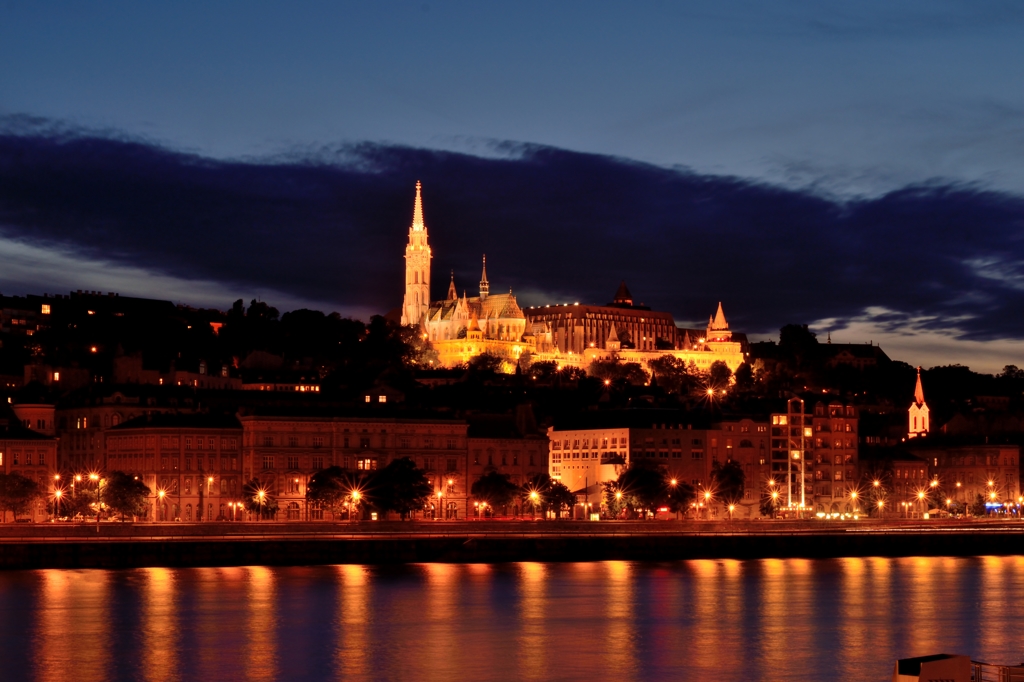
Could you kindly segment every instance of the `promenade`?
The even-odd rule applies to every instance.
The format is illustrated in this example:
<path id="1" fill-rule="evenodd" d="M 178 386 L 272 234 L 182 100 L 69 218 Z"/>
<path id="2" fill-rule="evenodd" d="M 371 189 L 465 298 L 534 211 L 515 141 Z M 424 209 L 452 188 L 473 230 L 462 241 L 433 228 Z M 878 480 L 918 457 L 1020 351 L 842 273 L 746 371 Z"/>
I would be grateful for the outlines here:
<path id="1" fill-rule="evenodd" d="M 436 562 L 464 563 L 524 561 L 562 561 L 799 558 L 826 558 L 852 556 L 959 556 L 1024 554 L 1024 524 L 1014 521 L 860 521 L 847 523 L 823 521 L 700 522 L 688 521 L 496 521 L 253 523 L 132 523 L 72 524 L 7 524 L 0 527 L 0 569 L 58 568 L 128 568 L 150 566 L 308 565 L 349 563 L 368 564 Z"/>

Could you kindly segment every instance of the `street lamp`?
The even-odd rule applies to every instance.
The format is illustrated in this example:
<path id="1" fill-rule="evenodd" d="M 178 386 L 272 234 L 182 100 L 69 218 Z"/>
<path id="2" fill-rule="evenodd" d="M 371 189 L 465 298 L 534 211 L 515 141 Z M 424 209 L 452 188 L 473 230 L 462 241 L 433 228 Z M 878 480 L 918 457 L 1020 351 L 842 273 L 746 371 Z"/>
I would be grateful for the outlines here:
<path id="1" fill-rule="evenodd" d="M 734 504 L 730 504 L 729 506 L 728 504 L 728 509 L 730 516 L 730 521 L 734 520 L 733 519 L 733 513 L 735 509 L 735 505 Z"/>
<path id="2" fill-rule="evenodd" d="M 90 473 L 89 478 L 96 483 L 96 502 L 97 508 L 96 512 L 97 532 L 99 532 L 100 524 L 101 499 L 100 480 L 98 473 Z"/>
<path id="3" fill-rule="evenodd" d="M 59 511 L 60 513 L 59 507 L 61 499 L 63 492 L 60 488 L 56 488 L 54 492 L 55 510 L 55 514 L 54 516 L 55 520 L 60 516 Z"/>
<path id="4" fill-rule="evenodd" d="M 356 512 L 359 502 L 361 498 L 361 494 L 359 490 L 353 490 L 351 494 L 352 505 L 350 508 L 350 520 L 355 522 L 356 518 Z"/>
<path id="5" fill-rule="evenodd" d="M 919 490 L 917 494 L 919 505 L 921 509 L 920 513 L 921 513 L 923 519 L 923 503 L 926 497 L 924 490 Z"/>
<path id="6" fill-rule="evenodd" d="M 157 492 L 159 503 L 158 501 L 159 509 L 159 520 L 164 522 L 164 499 L 166 495 L 166 490 L 161 489 Z"/>
<path id="7" fill-rule="evenodd" d="M 441 518 L 441 508 L 443 493 L 441 490 L 438 490 L 436 496 L 437 494 L 437 512 L 435 516 L 436 520 Z"/>
<path id="8" fill-rule="evenodd" d="M 533 508 L 533 519 L 536 520 L 536 510 L 537 504 L 539 500 L 539 494 L 536 490 L 532 490 L 529 495 Z"/>
<path id="9" fill-rule="evenodd" d="M 851 501 L 853 505 L 854 512 L 859 511 L 857 507 L 858 491 L 852 490 L 850 494 Z"/>

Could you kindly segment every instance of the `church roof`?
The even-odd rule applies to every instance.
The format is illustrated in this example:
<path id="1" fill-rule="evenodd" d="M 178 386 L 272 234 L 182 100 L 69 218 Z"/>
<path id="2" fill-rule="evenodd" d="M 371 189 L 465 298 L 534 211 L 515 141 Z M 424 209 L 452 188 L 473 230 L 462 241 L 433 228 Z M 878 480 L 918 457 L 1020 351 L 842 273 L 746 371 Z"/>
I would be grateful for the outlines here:
<path id="1" fill-rule="evenodd" d="M 923 388 L 921 378 L 921 369 L 919 366 L 917 369 L 917 377 L 915 391 L 915 403 L 919 406 L 923 405 L 925 401 L 924 396 Z"/>
<path id="2" fill-rule="evenodd" d="M 717 311 L 713 319 L 710 323 L 709 328 L 713 330 L 728 330 L 728 324 L 726 320 L 721 302 L 719 302 Z"/>
<path id="3" fill-rule="evenodd" d="M 633 301 L 633 297 L 624 280 L 620 282 L 620 284 L 613 299 L 613 303 L 631 305 Z"/>

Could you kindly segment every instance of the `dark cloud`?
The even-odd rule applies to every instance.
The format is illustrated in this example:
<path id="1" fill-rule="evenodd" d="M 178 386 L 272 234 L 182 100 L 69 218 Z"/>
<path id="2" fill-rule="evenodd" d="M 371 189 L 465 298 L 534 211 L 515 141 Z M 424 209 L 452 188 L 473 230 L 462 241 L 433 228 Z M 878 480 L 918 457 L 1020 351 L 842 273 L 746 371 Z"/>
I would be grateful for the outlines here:
<path id="1" fill-rule="evenodd" d="M 873 305 L 915 317 L 932 316 L 934 328 L 947 328 L 955 319 L 972 339 L 1024 336 L 1024 199 L 968 186 L 931 185 L 908 187 L 876 198 L 848 201 L 726 177 L 705 175 L 547 147 L 505 144 L 492 158 L 395 146 L 364 144 L 268 160 L 218 161 L 133 140 L 47 128 L 45 122 L 9 122 L 0 137 L 0 227 L 4 234 L 183 277 L 276 289 L 302 299 L 335 301 L 339 308 L 372 307 L 384 311 L 400 303 L 404 252 L 415 179 L 423 180 L 426 218 L 434 251 L 434 296 L 442 296 L 452 267 L 460 289 L 475 290 L 481 253 L 487 252 L 492 291 L 513 287 L 530 303 L 569 301 L 606 302 L 624 278 L 637 298 L 686 320 L 704 318 L 722 300 L 735 327 L 754 332 L 773 330 L 785 322 L 854 317 Z"/>

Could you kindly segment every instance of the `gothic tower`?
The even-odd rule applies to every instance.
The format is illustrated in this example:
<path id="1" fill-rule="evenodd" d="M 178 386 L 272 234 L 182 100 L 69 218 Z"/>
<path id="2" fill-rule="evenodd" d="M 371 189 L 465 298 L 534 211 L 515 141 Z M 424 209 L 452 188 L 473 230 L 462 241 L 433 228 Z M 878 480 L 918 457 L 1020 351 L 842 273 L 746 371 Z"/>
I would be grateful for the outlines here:
<path id="1" fill-rule="evenodd" d="M 422 323 L 430 306 L 430 268 L 431 250 L 428 244 L 428 234 L 424 223 L 421 193 L 421 183 L 417 180 L 413 219 L 409 232 L 409 240 L 406 251 L 405 293 L 401 321 L 402 325 L 417 325 Z"/>
<path id="2" fill-rule="evenodd" d="M 486 271 L 486 254 L 483 257 L 483 263 L 482 276 L 479 285 L 480 299 L 485 300 L 489 294 L 489 284 Z"/>
<path id="3" fill-rule="evenodd" d="M 927 435 L 930 429 L 929 409 L 925 401 L 924 396 L 920 373 L 921 368 L 917 367 L 917 381 L 915 391 L 915 399 L 908 411 L 908 436 L 912 438 Z"/>

